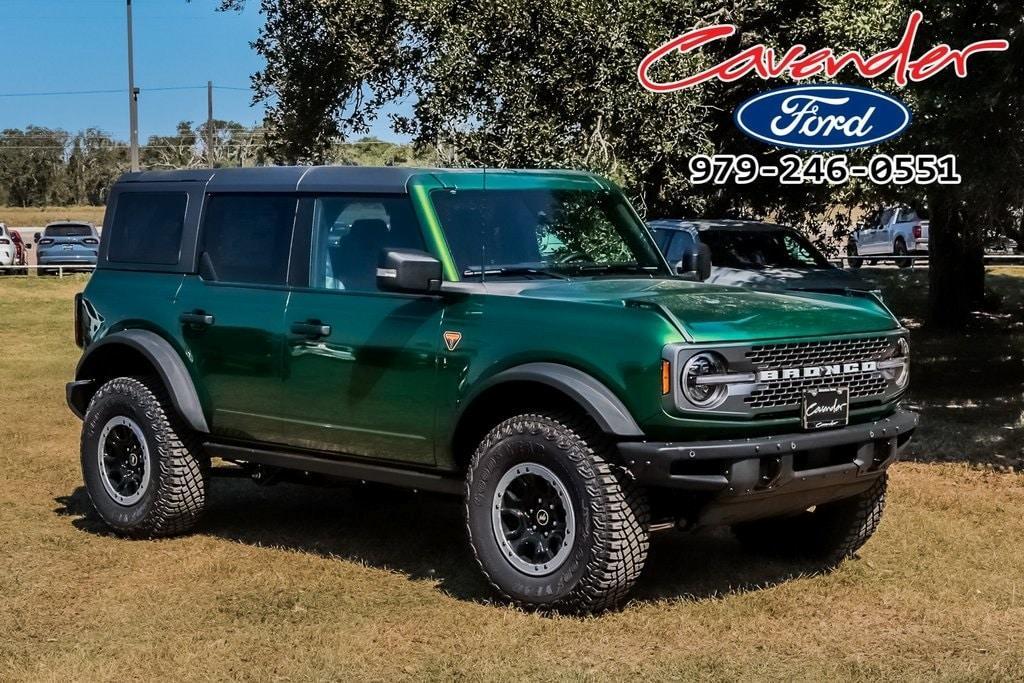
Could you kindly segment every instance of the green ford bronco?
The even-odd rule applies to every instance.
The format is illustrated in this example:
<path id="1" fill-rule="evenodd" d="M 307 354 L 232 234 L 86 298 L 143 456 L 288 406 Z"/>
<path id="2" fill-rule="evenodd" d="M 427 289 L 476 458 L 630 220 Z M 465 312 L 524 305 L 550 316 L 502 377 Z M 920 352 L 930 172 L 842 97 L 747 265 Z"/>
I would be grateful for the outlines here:
<path id="1" fill-rule="evenodd" d="M 702 284 L 710 255 L 687 252 L 679 264 L 667 264 L 639 216 L 613 183 L 586 173 L 334 167 L 275 168 L 129 173 L 111 192 L 96 271 L 76 303 L 76 339 L 84 352 L 67 392 L 68 405 L 83 421 L 81 461 L 86 488 L 101 519 L 123 535 L 150 537 L 182 533 L 193 527 L 203 512 L 211 474 L 243 473 L 260 482 L 318 477 L 378 483 L 463 496 L 469 544 L 483 572 L 500 594 L 522 605 L 587 611 L 605 608 L 624 597 L 644 567 L 652 530 L 726 525 L 752 551 L 800 554 L 828 567 L 852 555 L 875 531 L 885 502 L 886 471 L 917 425 L 917 415 L 898 408 L 910 372 L 906 332 L 878 298 L 868 292 L 775 294 Z"/>

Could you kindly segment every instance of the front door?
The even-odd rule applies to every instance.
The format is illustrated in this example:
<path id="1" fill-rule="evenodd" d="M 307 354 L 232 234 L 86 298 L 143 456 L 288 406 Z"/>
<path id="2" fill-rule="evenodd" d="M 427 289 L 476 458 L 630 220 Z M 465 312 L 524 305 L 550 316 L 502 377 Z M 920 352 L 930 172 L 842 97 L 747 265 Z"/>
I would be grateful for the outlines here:
<path id="1" fill-rule="evenodd" d="M 211 416 L 211 431 L 218 436 L 280 443 L 288 427 L 279 414 L 285 342 L 283 331 L 289 249 L 297 198 L 285 195 L 212 195 L 207 198 L 200 238 L 200 276 L 186 276 L 175 300 L 182 340 L 197 369 L 198 386 Z"/>
<path id="2" fill-rule="evenodd" d="M 380 252 L 386 248 L 424 249 L 423 237 L 407 196 L 332 196 L 309 198 L 311 219 L 307 286 L 293 289 L 285 311 L 286 344 L 282 409 L 291 425 L 291 445 L 376 458 L 427 464 L 434 464 L 435 385 L 442 332 L 443 302 L 437 297 L 378 292 L 375 277 Z"/>

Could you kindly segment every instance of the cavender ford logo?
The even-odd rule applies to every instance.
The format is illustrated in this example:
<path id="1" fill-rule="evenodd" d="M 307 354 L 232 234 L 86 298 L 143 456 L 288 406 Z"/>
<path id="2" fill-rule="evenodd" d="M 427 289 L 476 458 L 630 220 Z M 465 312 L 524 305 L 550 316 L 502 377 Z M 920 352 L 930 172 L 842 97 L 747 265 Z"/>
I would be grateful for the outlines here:
<path id="1" fill-rule="evenodd" d="M 861 361 L 811 366 L 758 371 L 757 376 L 758 382 L 766 382 L 782 380 L 814 378 L 846 375 L 878 371 L 877 361 Z"/>

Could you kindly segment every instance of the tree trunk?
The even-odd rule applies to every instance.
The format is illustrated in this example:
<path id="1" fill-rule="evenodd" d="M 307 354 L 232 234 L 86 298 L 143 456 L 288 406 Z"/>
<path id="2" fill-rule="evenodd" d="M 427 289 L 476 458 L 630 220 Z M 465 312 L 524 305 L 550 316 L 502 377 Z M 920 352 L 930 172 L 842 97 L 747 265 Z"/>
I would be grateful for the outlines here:
<path id="1" fill-rule="evenodd" d="M 964 329 L 969 319 L 970 312 L 982 307 L 984 300 L 984 280 L 983 247 L 977 219 L 972 220 L 966 213 L 958 192 L 945 185 L 940 190 L 929 193 L 930 224 L 929 229 L 929 285 L 928 308 L 926 322 L 929 327 L 952 330 Z"/>

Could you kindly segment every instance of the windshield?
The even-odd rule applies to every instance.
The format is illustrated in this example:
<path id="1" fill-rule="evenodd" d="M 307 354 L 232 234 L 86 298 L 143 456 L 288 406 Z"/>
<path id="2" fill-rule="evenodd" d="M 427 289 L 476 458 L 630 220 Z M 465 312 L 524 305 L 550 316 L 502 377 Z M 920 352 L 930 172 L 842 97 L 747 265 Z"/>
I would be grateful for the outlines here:
<path id="1" fill-rule="evenodd" d="M 830 267 L 827 259 L 804 238 L 796 232 L 788 230 L 705 230 L 700 233 L 700 238 L 711 250 L 711 261 L 714 266 L 742 269 L 783 268 L 819 268 Z"/>
<path id="2" fill-rule="evenodd" d="M 620 272 L 663 274 L 663 266 L 652 240 L 621 195 L 607 191 L 552 189 L 479 190 L 435 191 L 431 197 L 457 268 L 463 277 L 502 275 L 512 276 L 593 274 Z"/>
<path id="3" fill-rule="evenodd" d="M 61 225 L 59 226 L 50 226 L 44 229 L 45 236 L 50 237 L 86 237 L 92 235 L 92 229 L 86 225 Z"/>

